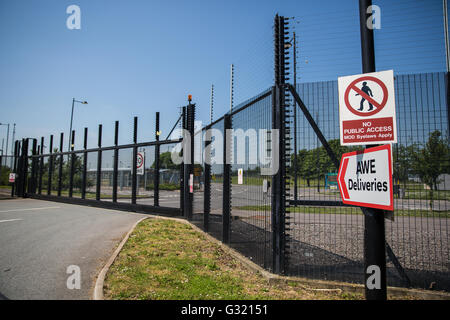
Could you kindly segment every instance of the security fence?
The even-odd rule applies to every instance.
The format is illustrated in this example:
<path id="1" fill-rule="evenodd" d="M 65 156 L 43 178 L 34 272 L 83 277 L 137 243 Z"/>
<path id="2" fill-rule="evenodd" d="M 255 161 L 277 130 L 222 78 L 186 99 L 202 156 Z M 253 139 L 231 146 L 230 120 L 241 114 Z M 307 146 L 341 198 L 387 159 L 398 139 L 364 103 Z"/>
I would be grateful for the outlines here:
<path id="1" fill-rule="evenodd" d="M 76 133 L 72 130 L 71 141 L 71 150 L 64 152 L 64 134 L 60 135 L 59 148 L 54 148 L 54 138 L 50 136 L 49 147 L 50 153 L 44 154 L 44 137 L 41 138 L 39 146 L 37 139 L 24 139 L 15 143 L 15 161 L 13 171 L 17 173 L 16 181 L 12 187 L 12 195 L 64 202 L 122 209 L 134 211 L 178 215 L 182 213 L 180 202 L 182 183 L 180 172 L 181 164 L 175 165 L 167 155 L 171 155 L 174 148 L 182 139 L 159 141 L 159 130 L 156 130 L 156 141 L 137 143 L 137 130 L 138 120 L 135 116 L 134 125 L 133 144 L 118 145 L 119 121 L 115 122 L 115 146 L 102 147 L 102 124 L 98 129 L 98 148 L 87 149 L 88 129 L 84 129 L 84 150 L 74 150 Z M 159 121 L 159 114 L 157 114 L 157 125 Z"/>
<path id="2" fill-rule="evenodd" d="M 319 279 L 364 283 L 364 238 L 366 209 L 343 204 L 335 181 L 341 154 L 363 147 L 344 147 L 339 144 L 338 94 L 337 81 L 289 84 L 288 62 L 290 51 L 287 45 L 288 20 L 277 15 L 274 24 L 274 86 L 242 104 L 195 133 L 195 103 L 184 107 L 179 121 L 183 130 L 182 139 L 160 141 L 157 127 L 155 141 L 137 144 L 137 117 L 132 144 L 118 146 L 117 141 L 118 121 L 116 125 L 115 146 L 102 148 L 100 125 L 98 148 L 86 149 L 87 129 L 84 135 L 84 150 L 63 152 L 63 137 L 61 133 L 59 152 L 53 152 L 53 136 L 50 140 L 50 154 L 42 153 L 44 140 L 26 139 L 16 142 L 13 171 L 20 173 L 12 189 L 15 195 L 112 207 L 120 209 L 181 215 L 222 241 L 241 252 L 260 266 L 275 273 Z M 394 212 L 377 212 L 385 216 L 387 271 L 387 285 L 411 287 L 450 291 L 450 265 L 448 221 L 450 214 L 449 73 L 427 73 L 395 76 L 395 82 L 398 143 L 393 145 Z M 175 153 L 183 159 L 180 165 L 168 160 Z"/>
<path id="3" fill-rule="evenodd" d="M 430 289 L 449 290 L 449 237 L 448 220 L 450 216 L 450 170 L 448 99 L 448 73 L 429 73 L 427 74 L 397 75 L 395 79 L 398 143 L 393 145 L 394 220 L 385 219 L 388 286 L 410 286 Z M 293 206 L 292 211 L 288 273 L 313 278 L 360 282 L 363 276 L 364 221 L 362 212 L 358 207 L 343 206 L 337 186 L 326 182 L 339 170 L 329 159 L 324 148 L 300 111 L 295 119 L 297 128 L 291 138 L 297 140 L 297 153 L 291 153 L 291 175 L 297 184 L 292 183 L 290 198 Z M 328 82 L 302 83 L 297 86 L 297 91 L 339 159 L 343 153 L 356 149 L 340 146 L 339 138 L 338 94 L 337 80 Z"/>
<path id="4" fill-rule="evenodd" d="M 205 127 L 200 138 L 205 149 L 204 156 L 197 165 L 201 168 L 200 183 L 204 187 L 197 192 L 194 188 L 194 223 L 239 251 L 264 268 L 273 272 L 310 278 L 362 283 L 364 279 L 364 215 L 361 208 L 342 204 L 336 182 L 337 164 L 343 153 L 361 149 L 339 146 L 338 94 L 337 81 L 302 83 L 295 88 L 286 84 L 288 73 L 281 67 L 288 54 L 279 48 L 275 39 L 275 87 L 264 92 Z M 449 249 L 448 220 L 450 216 L 450 158 L 449 135 L 449 75 L 444 72 L 395 76 L 398 143 L 393 145 L 393 159 L 394 207 L 393 218 L 385 211 L 387 274 L 387 283 L 391 286 L 412 287 L 450 291 Z M 254 154 L 260 161 L 264 155 L 257 147 L 264 135 L 251 136 L 250 130 L 267 129 L 270 145 L 265 151 L 272 158 L 273 136 L 269 130 L 284 130 L 279 140 L 280 169 L 275 175 L 263 175 L 261 163 L 256 165 L 250 159 Z M 223 161 L 219 164 L 210 158 L 218 153 Z M 231 137 L 225 134 L 226 129 L 232 129 Z M 239 140 L 244 141 L 238 151 Z M 296 90 L 297 98 L 292 95 Z"/>

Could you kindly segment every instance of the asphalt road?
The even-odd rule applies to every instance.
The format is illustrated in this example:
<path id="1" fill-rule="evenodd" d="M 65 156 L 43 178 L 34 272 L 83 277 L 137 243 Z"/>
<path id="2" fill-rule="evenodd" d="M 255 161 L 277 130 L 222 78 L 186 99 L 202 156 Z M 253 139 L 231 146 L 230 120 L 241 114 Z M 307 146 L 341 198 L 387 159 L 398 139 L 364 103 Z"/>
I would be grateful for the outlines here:
<path id="1" fill-rule="evenodd" d="M 105 209 L 28 199 L 0 200 L 0 299 L 90 299 L 97 275 L 118 244 L 136 221 L 144 215 Z M 68 266 L 78 266 L 80 271 L 80 289 L 67 289 L 67 279 L 75 275 L 72 270 L 67 274 Z"/>

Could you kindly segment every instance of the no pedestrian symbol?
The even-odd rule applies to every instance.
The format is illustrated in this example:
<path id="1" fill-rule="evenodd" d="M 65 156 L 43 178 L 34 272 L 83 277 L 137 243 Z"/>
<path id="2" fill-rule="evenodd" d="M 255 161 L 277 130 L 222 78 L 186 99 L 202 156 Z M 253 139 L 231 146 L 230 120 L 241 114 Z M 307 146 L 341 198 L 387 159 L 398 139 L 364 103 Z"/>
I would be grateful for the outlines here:
<path id="1" fill-rule="evenodd" d="M 341 140 L 341 145 L 355 145 L 372 144 L 393 143 L 397 141 L 395 114 L 395 94 L 394 89 L 393 70 L 380 72 L 343 77 L 338 78 L 339 92 L 340 136 Z"/>

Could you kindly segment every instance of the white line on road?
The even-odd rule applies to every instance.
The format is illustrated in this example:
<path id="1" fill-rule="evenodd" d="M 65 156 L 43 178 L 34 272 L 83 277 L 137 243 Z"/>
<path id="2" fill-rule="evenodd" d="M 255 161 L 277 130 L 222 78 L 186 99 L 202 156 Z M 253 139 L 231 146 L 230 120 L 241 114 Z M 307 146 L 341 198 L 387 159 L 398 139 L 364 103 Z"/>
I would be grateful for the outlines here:
<path id="1" fill-rule="evenodd" d="M 0 211 L 0 213 L 12 212 L 23 211 L 41 210 L 52 209 L 56 209 L 61 207 L 56 206 L 54 207 L 45 207 L 33 208 L 17 209 L 4 210 Z"/>
<path id="2" fill-rule="evenodd" d="M 24 220 L 22 219 L 10 219 L 8 220 L 0 220 L 0 223 L 4 222 L 19 221 Z"/>

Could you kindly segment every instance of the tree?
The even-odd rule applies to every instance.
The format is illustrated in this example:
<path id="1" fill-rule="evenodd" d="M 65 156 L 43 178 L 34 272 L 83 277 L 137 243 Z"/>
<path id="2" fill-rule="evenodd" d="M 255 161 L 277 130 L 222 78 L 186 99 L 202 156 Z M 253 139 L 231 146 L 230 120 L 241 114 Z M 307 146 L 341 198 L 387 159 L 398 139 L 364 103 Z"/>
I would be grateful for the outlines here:
<path id="1" fill-rule="evenodd" d="M 431 133 L 427 142 L 423 148 L 412 152 L 412 166 L 413 170 L 420 178 L 422 182 L 429 186 L 431 190 L 437 190 L 438 178 L 441 174 L 450 173 L 450 149 L 447 141 L 441 138 L 441 132 L 437 130 Z"/>
<path id="2" fill-rule="evenodd" d="M 310 180 L 316 178 L 325 176 L 325 174 L 339 171 L 331 159 L 323 146 L 320 147 L 308 150 L 304 149 L 298 151 L 297 158 L 297 170 L 298 174 L 301 178 L 306 179 L 308 187 L 310 186 Z M 362 147 L 353 147 L 341 146 L 339 139 L 328 140 L 328 143 L 333 152 L 336 156 L 339 161 L 344 153 L 362 149 Z M 290 173 L 293 177 L 294 174 L 294 166 L 291 164 Z M 292 163 L 294 163 L 294 155 L 291 156 Z"/>
<path id="3" fill-rule="evenodd" d="M 172 158 L 171 152 L 169 151 L 168 151 L 160 154 L 160 168 L 163 169 L 179 169 L 179 165 L 173 163 Z M 151 168 L 155 169 L 156 164 L 154 161 L 151 167 Z"/>
<path id="4" fill-rule="evenodd" d="M 393 154 L 394 172 L 393 174 L 394 182 L 403 182 L 404 188 L 406 190 L 406 182 L 407 182 L 412 169 L 412 159 L 414 150 L 418 147 L 414 144 L 409 146 L 405 146 L 400 144 L 394 144 L 393 147 Z"/>

